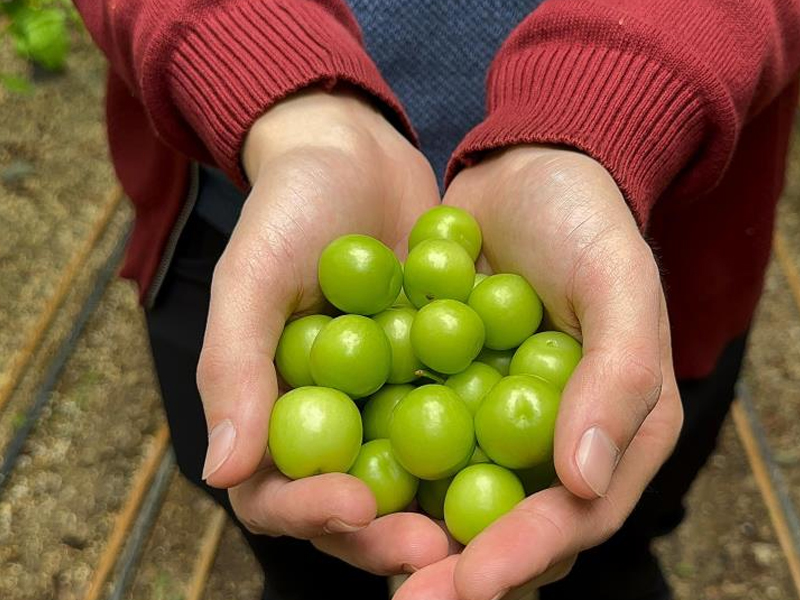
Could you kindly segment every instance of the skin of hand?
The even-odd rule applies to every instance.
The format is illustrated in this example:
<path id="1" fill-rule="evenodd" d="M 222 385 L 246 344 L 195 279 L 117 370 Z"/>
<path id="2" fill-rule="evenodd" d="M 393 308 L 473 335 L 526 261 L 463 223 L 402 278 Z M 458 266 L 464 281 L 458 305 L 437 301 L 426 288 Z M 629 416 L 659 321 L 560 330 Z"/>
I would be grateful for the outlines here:
<path id="1" fill-rule="evenodd" d="M 578 552 L 603 542 L 622 526 L 641 494 L 675 446 L 682 424 L 683 414 L 672 364 L 669 325 L 659 272 L 652 253 L 611 175 L 598 163 L 580 152 L 543 146 L 518 146 L 498 153 L 456 175 L 443 202 L 469 210 L 480 223 L 484 236 L 483 259 L 485 270 L 519 273 L 528 279 L 547 307 L 546 328 L 562 330 L 583 342 L 583 357 L 563 393 L 555 433 L 555 463 L 561 484 L 532 495 L 477 536 L 462 552 L 416 571 L 400 588 L 394 600 L 467 600 L 516 599 L 524 592 L 567 575 Z"/>
<path id="2" fill-rule="evenodd" d="M 268 110 L 251 128 L 242 153 L 243 167 L 253 185 L 236 228 L 214 271 L 207 327 L 196 377 L 210 434 L 203 478 L 213 487 L 228 488 L 232 504 L 241 521 L 254 533 L 310 539 L 321 549 L 376 574 L 408 572 L 447 557 L 449 541 L 440 527 L 421 514 L 405 513 L 376 518 L 376 503 L 367 485 L 348 474 L 332 473 L 291 481 L 276 470 L 267 453 L 268 418 L 279 391 L 273 360 L 277 343 L 289 315 L 318 312 L 324 304 L 317 280 L 317 260 L 325 245 L 343 234 L 360 233 L 376 237 L 402 255 L 408 231 L 421 213 L 440 202 L 434 174 L 426 160 L 373 106 L 351 93 L 313 90 L 294 94 Z"/>

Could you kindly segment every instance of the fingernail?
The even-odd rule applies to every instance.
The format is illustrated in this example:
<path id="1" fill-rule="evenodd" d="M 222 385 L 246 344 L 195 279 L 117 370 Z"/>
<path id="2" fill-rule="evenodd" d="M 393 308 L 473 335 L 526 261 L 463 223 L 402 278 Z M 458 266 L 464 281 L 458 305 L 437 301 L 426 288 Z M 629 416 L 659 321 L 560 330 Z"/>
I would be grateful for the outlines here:
<path id="1" fill-rule="evenodd" d="M 323 529 L 328 533 L 351 533 L 364 528 L 362 525 L 351 525 L 337 518 L 332 518 L 327 521 Z"/>
<path id="2" fill-rule="evenodd" d="M 599 427 L 595 426 L 588 429 L 582 436 L 576 455 L 576 461 L 580 472 L 587 485 L 600 497 L 605 495 L 610 485 L 611 479 L 619 458 L 619 450 L 609 436 Z"/>
<path id="3" fill-rule="evenodd" d="M 411 574 L 415 573 L 418 569 L 418 568 L 410 564 L 405 563 L 407 564 L 403 564 L 401 568 L 404 573 Z"/>
<path id="4" fill-rule="evenodd" d="M 205 480 L 218 470 L 228 458 L 232 452 L 234 447 L 236 436 L 236 430 L 231 420 L 226 419 L 215 426 L 209 434 L 207 452 L 202 474 L 202 479 Z"/>
<path id="5" fill-rule="evenodd" d="M 492 600 L 499 600 L 505 596 L 509 591 L 509 589 L 504 589 L 490 599 Z"/>

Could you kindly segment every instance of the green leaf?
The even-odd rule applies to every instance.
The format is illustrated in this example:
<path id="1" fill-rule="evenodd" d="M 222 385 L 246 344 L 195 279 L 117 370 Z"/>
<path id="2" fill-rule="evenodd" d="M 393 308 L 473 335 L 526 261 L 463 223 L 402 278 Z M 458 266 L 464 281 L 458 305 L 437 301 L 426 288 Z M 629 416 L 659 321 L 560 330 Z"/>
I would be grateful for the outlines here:
<path id="1" fill-rule="evenodd" d="M 60 70 L 64 65 L 69 45 L 68 32 L 66 26 L 66 17 L 63 10 L 56 8 L 46 8 L 38 9 L 26 7 L 14 13 L 10 31 L 14 39 L 17 52 L 22 56 L 38 63 L 48 70 Z"/>
<path id="2" fill-rule="evenodd" d="M 7 15 L 11 16 L 12 18 L 15 13 L 24 7 L 24 0 L 13 0 L 7 1 L 0 0 L 0 10 Z"/>
<path id="3" fill-rule="evenodd" d="M 22 94 L 29 94 L 33 92 L 33 87 L 29 80 L 21 76 L 6 74 L 0 74 L 0 83 L 3 87 L 12 92 Z"/>

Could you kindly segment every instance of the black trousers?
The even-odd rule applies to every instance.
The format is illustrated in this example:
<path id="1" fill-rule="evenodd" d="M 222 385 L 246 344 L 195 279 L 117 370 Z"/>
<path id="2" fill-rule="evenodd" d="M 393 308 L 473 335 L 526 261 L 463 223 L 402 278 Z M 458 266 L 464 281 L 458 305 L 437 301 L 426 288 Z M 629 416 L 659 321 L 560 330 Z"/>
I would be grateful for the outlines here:
<path id="1" fill-rule="evenodd" d="M 607 542 L 581 554 L 571 574 L 565 579 L 541 590 L 541 600 L 663 600 L 671 597 L 658 565 L 649 550 L 651 539 L 674 530 L 684 516 L 683 498 L 698 472 L 714 449 L 719 430 L 730 406 L 745 347 L 745 335 L 726 347 L 713 373 L 704 379 L 679 382 L 685 413 L 685 423 L 676 451 L 662 468 L 621 530 Z M 225 491 L 209 488 L 200 479 L 207 443 L 207 432 L 200 398 L 195 382 L 195 374 L 205 327 L 213 269 L 226 244 L 226 237 L 194 214 L 190 219 L 182 235 L 169 271 L 154 305 L 146 313 L 153 355 L 179 467 L 188 479 L 211 495 L 236 521 Z M 341 592 L 351 600 L 373 600 L 387 597 L 386 579 L 363 572 L 318 551 L 308 542 L 287 538 L 273 538 L 251 534 L 239 525 L 265 572 L 264 600 L 314 600 Z"/>

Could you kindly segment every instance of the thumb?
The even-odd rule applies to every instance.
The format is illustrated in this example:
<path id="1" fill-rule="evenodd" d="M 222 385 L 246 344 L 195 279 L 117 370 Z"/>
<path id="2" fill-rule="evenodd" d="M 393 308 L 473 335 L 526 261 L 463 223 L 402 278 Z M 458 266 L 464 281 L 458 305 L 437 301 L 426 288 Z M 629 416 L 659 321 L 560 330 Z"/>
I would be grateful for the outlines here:
<path id="1" fill-rule="evenodd" d="M 212 486 L 226 488 L 241 483 L 257 470 L 266 453 L 269 416 L 278 394 L 278 384 L 273 358 L 292 300 L 292 276 L 286 272 L 287 265 L 293 265 L 293 258 L 287 255 L 288 244 L 264 244 L 262 239 L 257 251 L 240 230 L 235 233 L 216 267 L 212 283 L 208 321 L 197 371 L 197 380 L 209 432 L 209 441 L 202 477 Z"/>
<path id="2" fill-rule="evenodd" d="M 583 335 L 583 357 L 564 390 L 555 432 L 555 459 L 557 471 L 563 484 L 576 495 L 589 499 L 605 495 L 619 460 L 660 397 L 662 380 L 662 351 L 669 334 L 662 322 L 662 295 L 657 269 L 648 248 L 641 256 L 624 261 L 606 259 L 584 268 L 584 278 L 576 282 L 574 304 Z"/>

